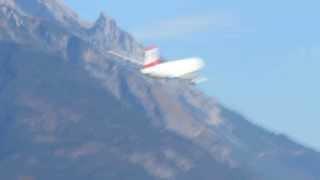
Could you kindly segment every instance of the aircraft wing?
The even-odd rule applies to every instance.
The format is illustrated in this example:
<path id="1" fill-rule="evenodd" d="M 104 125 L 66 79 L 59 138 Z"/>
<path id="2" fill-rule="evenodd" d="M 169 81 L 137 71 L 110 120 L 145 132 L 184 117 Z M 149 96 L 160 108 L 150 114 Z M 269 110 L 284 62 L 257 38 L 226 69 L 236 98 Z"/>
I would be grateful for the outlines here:
<path id="1" fill-rule="evenodd" d="M 192 79 L 191 82 L 193 84 L 198 84 L 203 83 L 207 81 L 208 81 L 208 79 L 204 77 L 197 77 L 199 78 Z"/>
<path id="2" fill-rule="evenodd" d="M 129 57 L 114 51 L 111 50 L 107 52 L 107 53 L 125 60 L 135 64 L 142 65 L 143 65 L 142 61 L 139 60 L 134 58 Z"/>
<path id="3" fill-rule="evenodd" d="M 205 77 L 203 77 L 196 73 L 191 73 L 193 74 L 188 74 L 181 77 L 178 79 L 186 80 L 190 82 L 192 84 L 199 84 L 207 81 L 209 80 Z"/>

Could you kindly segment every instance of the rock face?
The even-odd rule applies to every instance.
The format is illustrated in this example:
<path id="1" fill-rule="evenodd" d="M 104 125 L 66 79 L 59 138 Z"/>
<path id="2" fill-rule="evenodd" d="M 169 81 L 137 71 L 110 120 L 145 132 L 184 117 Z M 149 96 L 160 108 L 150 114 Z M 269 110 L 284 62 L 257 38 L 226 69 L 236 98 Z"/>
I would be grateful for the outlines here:
<path id="1" fill-rule="evenodd" d="M 105 14 L 101 13 L 100 16 L 92 27 L 88 30 L 89 38 L 91 43 L 94 47 L 98 47 L 99 50 L 103 52 L 111 49 L 119 51 L 123 54 L 123 53 L 128 54 L 135 57 L 141 57 L 142 55 L 142 46 L 136 43 L 131 43 L 135 41 L 132 36 L 118 28 L 116 22 L 111 18 L 106 16 Z"/>
<path id="2" fill-rule="evenodd" d="M 79 28 L 78 26 L 81 26 L 81 22 L 78 17 L 76 13 L 75 13 L 62 3 L 58 0 L 14 0 L 15 2 L 15 7 L 19 9 L 26 15 L 27 15 L 40 18 L 45 19 L 52 22 L 59 23 L 59 24 L 72 29 Z"/>
<path id="3" fill-rule="evenodd" d="M 272 133 L 249 122 L 239 114 L 228 109 L 193 87 L 180 81 L 153 80 L 143 76 L 139 72 L 137 66 L 105 52 L 112 50 L 119 51 L 136 58 L 142 58 L 142 45 L 136 42 L 133 37 L 120 29 L 112 19 L 103 14 L 90 26 L 84 25 L 77 15 L 61 2 L 52 0 L 0 0 L 0 179 L 66 180 L 73 179 L 85 180 L 90 179 L 135 179 L 139 180 L 156 179 L 179 179 L 264 180 L 276 179 L 283 180 L 319 180 L 320 153 L 293 142 L 285 136 Z"/>

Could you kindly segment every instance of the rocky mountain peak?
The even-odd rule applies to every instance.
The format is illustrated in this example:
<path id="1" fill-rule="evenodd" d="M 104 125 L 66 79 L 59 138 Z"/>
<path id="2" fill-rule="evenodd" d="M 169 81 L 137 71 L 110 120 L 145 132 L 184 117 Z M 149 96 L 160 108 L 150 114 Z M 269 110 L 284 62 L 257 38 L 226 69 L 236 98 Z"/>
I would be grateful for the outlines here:
<path id="1" fill-rule="evenodd" d="M 5 40 L 12 40 L 20 43 L 27 44 L 31 41 L 38 41 L 41 47 L 47 47 L 50 49 L 56 49 L 64 51 L 62 47 L 67 47 L 69 37 L 75 36 L 92 45 L 96 49 L 104 53 L 105 52 L 110 49 L 115 49 L 122 52 L 128 52 L 128 55 L 138 56 L 140 57 L 143 52 L 140 44 L 134 40 L 132 36 L 117 26 L 116 21 L 102 12 L 97 20 L 97 21 L 90 25 L 79 18 L 77 14 L 66 6 L 63 1 L 57 0 L 0 0 L 1 11 L 0 24 L 2 28 L 0 30 L 0 39 Z"/>
<path id="2" fill-rule="evenodd" d="M 56 22 L 66 27 L 75 29 L 79 27 L 81 23 L 77 14 L 72 10 L 65 5 L 63 1 L 59 0 L 2 0 L 5 1 L 14 1 L 15 3 L 16 8 L 18 8 L 24 13 L 30 16 L 44 19 L 50 21 Z"/>
<path id="3" fill-rule="evenodd" d="M 109 35 L 111 33 L 116 33 L 117 29 L 118 29 L 115 20 L 108 16 L 104 13 L 102 12 L 99 17 L 94 24 L 91 29 L 91 32 L 96 33 Z"/>
<path id="4" fill-rule="evenodd" d="M 88 29 L 88 33 L 91 44 L 92 44 L 98 49 L 105 52 L 107 50 L 112 49 L 116 49 L 119 51 L 125 52 L 136 57 L 140 57 L 142 53 L 142 46 L 128 33 L 119 28 L 115 20 L 109 16 L 102 12 L 101 11 L 100 15 L 91 28 Z"/>

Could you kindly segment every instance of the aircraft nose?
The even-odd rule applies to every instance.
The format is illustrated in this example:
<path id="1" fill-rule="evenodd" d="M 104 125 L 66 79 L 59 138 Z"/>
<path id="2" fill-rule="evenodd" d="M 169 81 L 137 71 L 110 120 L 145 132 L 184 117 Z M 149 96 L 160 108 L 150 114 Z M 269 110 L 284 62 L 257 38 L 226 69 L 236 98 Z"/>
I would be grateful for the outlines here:
<path id="1" fill-rule="evenodd" d="M 199 69 L 203 68 L 205 65 L 204 61 L 202 60 L 204 59 L 199 58 L 195 58 L 195 62 Z"/>

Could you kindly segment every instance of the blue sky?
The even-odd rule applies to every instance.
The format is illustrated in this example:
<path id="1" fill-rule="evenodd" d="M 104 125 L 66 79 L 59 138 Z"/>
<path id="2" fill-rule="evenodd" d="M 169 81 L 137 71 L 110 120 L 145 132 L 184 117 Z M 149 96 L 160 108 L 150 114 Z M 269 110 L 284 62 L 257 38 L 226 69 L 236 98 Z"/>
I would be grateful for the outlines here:
<path id="1" fill-rule="evenodd" d="M 207 66 L 203 73 L 209 78 L 209 82 L 200 86 L 206 93 L 217 98 L 220 102 L 242 113 L 252 121 L 274 131 L 284 133 L 298 141 L 320 150 L 320 110 L 319 106 L 320 96 L 320 26 L 319 22 L 320 12 L 320 1 L 314 0 L 296 1 L 288 0 L 250 1 L 242 0 L 217 1 L 205 0 L 200 1 L 192 0 L 167 0 L 157 1 L 137 0 L 133 1 L 117 0 L 92 0 L 88 1 L 70 0 L 64 0 L 84 18 L 93 21 L 97 18 L 101 11 L 114 18 L 123 29 L 135 35 L 138 40 L 147 44 L 157 44 L 161 49 L 164 56 L 168 58 L 179 58 L 191 56 L 200 56 L 206 60 Z"/>

